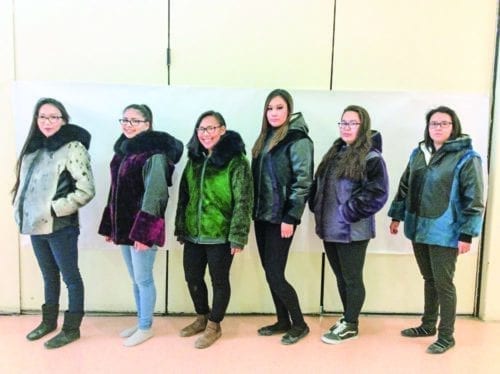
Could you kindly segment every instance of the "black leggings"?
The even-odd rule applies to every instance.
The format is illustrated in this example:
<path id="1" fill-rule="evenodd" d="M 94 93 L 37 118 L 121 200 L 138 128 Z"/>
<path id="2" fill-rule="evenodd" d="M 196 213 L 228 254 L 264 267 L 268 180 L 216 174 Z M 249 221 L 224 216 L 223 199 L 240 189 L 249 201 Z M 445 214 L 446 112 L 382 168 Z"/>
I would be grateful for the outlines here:
<path id="1" fill-rule="evenodd" d="M 276 310 L 278 323 L 289 324 L 291 319 L 292 324 L 301 327 L 305 326 L 305 322 L 300 307 L 296 292 L 293 287 L 289 284 L 285 278 L 285 269 L 292 238 L 281 238 L 281 225 L 260 221 L 255 221 L 254 224 L 257 244 L 262 265 L 265 271 L 266 279 L 270 288 L 272 297 Z"/>
<path id="2" fill-rule="evenodd" d="M 344 311 L 344 318 L 346 322 L 357 324 L 359 315 L 365 299 L 365 289 L 363 281 L 363 270 L 367 247 L 370 240 L 354 241 L 350 243 L 323 242 L 327 258 L 336 277 L 338 290 L 342 303 Z"/>
<path id="3" fill-rule="evenodd" d="M 185 277 L 194 306 L 197 314 L 206 314 L 210 313 L 208 317 L 211 321 L 219 323 L 223 320 L 230 298 L 231 289 L 229 279 L 229 273 L 233 258 L 229 243 L 212 245 L 196 244 L 187 241 L 184 246 L 184 252 L 183 261 Z M 208 292 L 204 277 L 207 265 L 208 264 L 213 290 L 213 303 L 211 312 L 208 303 Z"/>

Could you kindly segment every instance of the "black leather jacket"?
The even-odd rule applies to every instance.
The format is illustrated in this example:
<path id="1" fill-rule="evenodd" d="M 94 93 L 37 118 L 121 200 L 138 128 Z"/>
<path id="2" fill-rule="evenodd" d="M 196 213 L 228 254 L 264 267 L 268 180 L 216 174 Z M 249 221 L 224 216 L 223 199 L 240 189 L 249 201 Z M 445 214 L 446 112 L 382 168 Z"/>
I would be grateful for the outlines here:
<path id="1" fill-rule="evenodd" d="M 253 216 L 254 220 L 276 223 L 282 223 L 299 224 L 302 216 L 312 182 L 314 169 L 313 162 L 313 143 L 308 135 L 308 128 L 300 112 L 292 115 L 286 137 L 275 146 L 270 152 L 262 151 L 257 158 L 252 159 L 252 168 L 255 194 Z"/>

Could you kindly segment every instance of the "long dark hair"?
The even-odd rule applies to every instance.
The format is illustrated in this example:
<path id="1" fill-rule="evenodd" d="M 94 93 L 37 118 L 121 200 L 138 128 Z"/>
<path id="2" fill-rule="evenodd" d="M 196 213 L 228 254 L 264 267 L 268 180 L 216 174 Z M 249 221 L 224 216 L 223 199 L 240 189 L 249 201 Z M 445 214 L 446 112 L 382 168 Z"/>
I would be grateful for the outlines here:
<path id="1" fill-rule="evenodd" d="M 218 124 L 226 128 L 226 123 L 224 118 L 221 113 L 217 112 L 213 110 L 209 110 L 202 113 L 198 118 L 196 122 L 192 136 L 188 143 L 188 149 L 196 155 L 200 155 L 202 152 L 207 150 L 201 144 L 197 135 L 197 130 L 201 123 L 203 119 L 210 116 L 214 117 Z"/>
<path id="2" fill-rule="evenodd" d="M 316 176 L 323 176 L 330 161 L 336 157 L 338 158 L 335 163 L 336 167 L 334 172 L 336 177 L 341 178 L 347 178 L 353 180 L 361 180 L 364 176 L 366 165 L 365 157 L 370 150 L 372 145 L 371 138 L 371 120 L 367 110 L 360 106 L 354 105 L 350 105 L 344 109 L 342 116 L 349 111 L 356 112 L 360 119 L 360 127 L 356 139 L 353 144 L 347 147 L 341 152 L 345 143 L 340 137 L 336 139 L 331 147 L 325 155 L 320 163 L 316 172 Z"/>
<path id="3" fill-rule="evenodd" d="M 285 137 L 288 131 L 289 120 L 293 112 L 293 99 L 289 92 L 283 89 L 276 89 L 271 91 L 267 97 L 265 102 L 261 127 L 261 131 L 252 149 L 252 157 L 256 159 L 264 147 L 268 131 L 270 126 L 267 117 L 267 109 L 269 104 L 272 99 L 279 96 L 285 101 L 288 111 L 288 117 L 283 125 L 276 129 L 272 139 L 270 140 L 269 149 L 270 150 Z"/>
<path id="4" fill-rule="evenodd" d="M 139 111 L 145 119 L 145 120 L 149 122 L 149 128 L 145 131 L 153 131 L 153 115 L 151 109 L 145 104 L 131 104 L 124 108 L 123 113 L 129 109 L 133 109 Z"/>
<path id="5" fill-rule="evenodd" d="M 436 108 L 429 111 L 426 115 L 426 125 L 424 135 L 424 139 L 426 147 L 434 153 L 435 151 L 434 143 L 430 136 L 429 131 L 429 126 L 430 118 L 436 113 L 442 113 L 447 114 L 451 117 L 452 127 L 452 131 L 448 140 L 452 140 L 462 136 L 461 123 L 455 111 L 448 107 L 444 106 L 440 106 Z"/>
<path id="6" fill-rule="evenodd" d="M 60 111 L 64 125 L 65 124 L 69 123 L 70 117 L 63 104 L 59 101 L 53 98 L 41 98 L 36 104 L 33 113 L 30 129 L 28 135 L 22 148 L 18 159 L 15 167 L 16 181 L 11 191 L 13 196 L 12 201 L 14 201 L 19 187 L 20 181 L 20 173 L 22 161 L 23 157 L 27 154 L 28 147 L 29 145 L 35 137 L 42 137 L 44 136 L 39 129 L 38 124 L 38 117 L 40 109 L 43 105 L 49 104 L 55 107 Z"/>

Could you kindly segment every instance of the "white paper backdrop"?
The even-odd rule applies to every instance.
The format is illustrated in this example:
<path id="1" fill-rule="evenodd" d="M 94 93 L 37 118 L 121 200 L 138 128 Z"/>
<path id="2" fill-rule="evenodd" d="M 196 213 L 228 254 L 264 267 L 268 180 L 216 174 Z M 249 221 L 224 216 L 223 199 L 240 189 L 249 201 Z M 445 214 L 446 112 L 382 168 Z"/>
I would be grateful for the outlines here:
<path id="1" fill-rule="evenodd" d="M 13 103 L 17 148 L 19 152 L 29 129 L 33 109 L 39 97 L 53 97 L 63 102 L 71 117 L 71 122 L 84 127 L 92 134 L 90 153 L 96 185 L 96 197 L 89 205 L 81 209 L 81 228 L 80 247 L 97 249 L 109 247 L 96 232 L 107 197 L 109 185 L 109 162 L 113 155 L 113 144 L 122 132 L 118 121 L 125 106 L 132 103 L 147 104 L 153 111 L 155 130 L 167 131 L 186 144 L 192 134 L 195 122 L 201 112 L 211 109 L 221 112 L 225 117 L 228 127 L 242 134 L 248 154 L 260 130 L 264 102 L 269 90 L 255 89 L 239 89 L 113 85 L 54 82 L 29 82 L 17 81 L 13 87 Z M 377 216 L 377 237 L 370 242 L 369 251 L 387 253 L 408 253 L 410 245 L 401 232 L 398 236 L 389 236 L 387 210 L 411 151 L 423 137 L 426 112 L 440 105 L 447 105 L 456 111 L 462 123 L 463 131 L 472 137 L 474 147 L 483 158 L 483 165 L 485 170 L 488 146 L 489 116 L 489 101 L 487 96 L 470 93 L 463 94 L 391 92 L 340 92 L 301 90 L 290 90 L 295 102 L 295 110 L 303 113 L 315 145 L 315 165 L 317 166 L 323 155 L 338 136 L 337 124 L 343 109 L 350 104 L 361 105 L 367 109 L 372 119 L 372 128 L 379 130 L 383 138 L 383 154 L 388 167 L 390 182 L 390 200 Z M 307 209 L 294 240 L 293 249 L 303 251 L 321 251 L 323 246 L 314 233 L 314 218 Z M 185 153 L 176 169 L 166 216 L 168 238 L 165 248 L 172 249 L 179 248 L 172 235 L 177 199 L 177 185 L 186 160 Z M 255 249 L 252 232 L 249 249 Z M 27 238 L 22 238 L 24 245 Z"/>

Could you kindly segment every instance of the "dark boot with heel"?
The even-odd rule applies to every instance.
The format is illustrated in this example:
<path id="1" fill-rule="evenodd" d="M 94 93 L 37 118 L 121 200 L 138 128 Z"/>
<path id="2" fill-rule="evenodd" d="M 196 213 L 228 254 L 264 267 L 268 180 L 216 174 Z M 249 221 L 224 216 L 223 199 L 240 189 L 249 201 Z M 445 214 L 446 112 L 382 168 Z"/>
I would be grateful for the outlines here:
<path id="1" fill-rule="evenodd" d="M 53 331 L 57 328 L 57 321 L 59 310 L 59 304 L 43 304 L 42 307 L 42 322 L 33 330 L 25 337 L 31 341 L 37 340 L 48 334 Z"/>
<path id="2" fill-rule="evenodd" d="M 64 323 L 61 332 L 51 339 L 44 343 L 44 344 L 47 349 L 52 349 L 61 347 L 70 343 L 80 338 L 80 327 L 81 323 L 84 313 L 65 312 Z"/>

